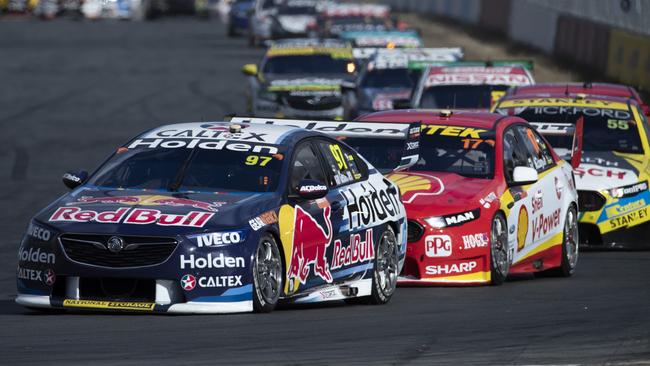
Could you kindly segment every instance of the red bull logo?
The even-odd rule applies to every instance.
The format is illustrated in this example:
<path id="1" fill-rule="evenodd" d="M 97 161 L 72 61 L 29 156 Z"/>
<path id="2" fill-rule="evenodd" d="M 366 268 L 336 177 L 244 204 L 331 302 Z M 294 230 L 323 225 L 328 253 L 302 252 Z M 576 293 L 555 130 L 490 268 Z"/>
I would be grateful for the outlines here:
<path id="1" fill-rule="evenodd" d="M 325 281 L 329 283 L 333 281 L 326 255 L 326 248 L 331 244 L 332 234 L 332 225 L 330 217 L 330 206 L 325 207 L 323 211 L 323 216 L 327 229 L 327 233 L 311 215 L 300 207 L 296 205 L 295 212 L 293 243 L 293 247 L 288 275 L 289 279 L 297 279 L 304 285 L 310 273 L 312 263 L 314 269 L 314 273 Z"/>
<path id="2" fill-rule="evenodd" d="M 190 207 L 211 212 L 217 212 L 219 207 L 226 203 L 224 202 L 206 202 L 182 198 L 171 197 L 160 195 L 143 195 L 141 196 L 107 196 L 101 197 L 83 196 L 78 199 L 77 202 L 70 203 L 67 205 L 82 204 L 90 204 L 94 203 L 109 204 L 142 205 L 140 206 L 157 206 L 159 205 L 175 207 Z"/>

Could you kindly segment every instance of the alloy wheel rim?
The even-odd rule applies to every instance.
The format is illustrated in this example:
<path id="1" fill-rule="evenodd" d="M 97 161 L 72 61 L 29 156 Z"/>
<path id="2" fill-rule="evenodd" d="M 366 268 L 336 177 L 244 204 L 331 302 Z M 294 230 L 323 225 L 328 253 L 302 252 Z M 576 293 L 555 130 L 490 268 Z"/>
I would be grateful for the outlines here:
<path id="1" fill-rule="evenodd" d="M 254 271 L 255 288 L 258 296 L 267 303 L 275 303 L 279 297 L 281 285 L 281 263 L 279 251 L 269 240 L 264 240 L 259 246 L 256 252 Z"/>
<path id="2" fill-rule="evenodd" d="M 381 291 L 384 295 L 389 296 L 393 293 L 396 287 L 397 279 L 397 267 L 398 267 L 396 255 L 396 244 L 394 239 L 385 234 L 381 238 L 377 251 L 377 261 L 375 270 L 377 282 Z"/>
<path id="3" fill-rule="evenodd" d="M 502 219 L 496 218 L 492 227 L 491 234 L 491 254 L 493 266 L 500 274 L 505 275 L 508 269 L 507 242 L 505 231 L 505 226 Z"/>
<path id="4" fill-rule="evenodd" d="M 578 228 L 575 211 L 572 209 L 570 209 L 567 216 L 567 221 L 564 228 L 565 246 L 568 264 L 569 264 L 570 268 L 574 268 L 577 262 L 578 256 Z"/>

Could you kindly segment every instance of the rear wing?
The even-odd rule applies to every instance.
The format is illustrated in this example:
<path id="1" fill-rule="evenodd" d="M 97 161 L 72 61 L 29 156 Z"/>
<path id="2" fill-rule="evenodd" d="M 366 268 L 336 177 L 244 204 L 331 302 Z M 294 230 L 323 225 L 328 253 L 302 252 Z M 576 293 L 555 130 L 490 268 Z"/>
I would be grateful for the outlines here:
<path id="1" fill-rule="evenodd" d="M 573 136 L 572 147 L 570 153 L 570 158 L 571 166 L 575 169 L 580 165 L 582 153 L 584 116 L 582 116 L 576 121 L 575 125 L 571 123 L 539 122 L 530 122 L 540 134 L 551 136 Z"/>
<path id="2" fill-rule="evenodd" d="M 355 60 L 366 61 L 374 57 L 402 57 L 411 62 L 454 62 L 464 59 L 464 49 L 460 47 L 426 48 L 393 48 L 393 49 L 373 47 L 366 47 L 364 48 L 353 48 L 353 56 Z"/>
<path id="3" fill-rule="evenodd" d="M 326 134 L 335 137 L 375 138 L 376 139 L 404 139 L 404 145 L 399 165 L 391 170 L 398 171 L 407 169 L 417 163 L 419 159 L 419 146 L 421 126 L 421 122 L 411 123 L 384 123 L 362 122 L 332 121 L 302 120 L 265 118 L 245 117 L 232 117 L 230 121 L 234 123 L 264 124 L 286 126 L 301 128 Z"/>
<path id="4" fill-rule="evenodd" d="M 425 60 L 416 60 L 409 62 L 409 68 L 417 70 L 421 70 L 427 67 L 432 66 L 468 67 L 476 66 L 487 67 L 521 67 L 527 71 L 532 72 L 534 68 L 534 64 L 532 60 L 504 60 L 482 61 L 465 61 L 443 62 L 438 62 L 436 61 L 432 62 Z"/>

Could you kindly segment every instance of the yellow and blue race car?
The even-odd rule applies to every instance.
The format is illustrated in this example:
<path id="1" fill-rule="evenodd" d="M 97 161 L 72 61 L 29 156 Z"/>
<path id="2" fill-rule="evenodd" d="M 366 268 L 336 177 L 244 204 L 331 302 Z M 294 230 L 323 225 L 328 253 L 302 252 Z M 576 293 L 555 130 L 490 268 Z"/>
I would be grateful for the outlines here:
<path id="1" fill-rule="evenodd" d="M 574 170 L 575 182 L 579 195 L 579 232 L 581 245 L 597 248 L 640 248 L 648 245 L 645 239 L 650 231 L 650 192 L 648 186 L 650 151 L 648 125 L 640 107 L 634 99 L 587 95 L 546 94 L 536 95 L 505 96 L 493 108 L 496 113 L 521 116 L 533 125 L 544 135 L 559 154 L 565 153 L 569 154 L 573 143 L 575 126 L 581 121 L 584 126 L 581 164 Z"/>

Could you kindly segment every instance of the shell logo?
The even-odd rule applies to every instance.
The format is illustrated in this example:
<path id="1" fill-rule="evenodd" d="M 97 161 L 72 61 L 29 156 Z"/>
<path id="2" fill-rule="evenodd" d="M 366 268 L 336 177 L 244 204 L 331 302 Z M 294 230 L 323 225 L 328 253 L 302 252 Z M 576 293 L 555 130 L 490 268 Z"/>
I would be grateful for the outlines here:
<path id="1" fill-rule="evenodd" d="M 519 210 L 518 222 L 517 239 L 517 243 L 518 251 L 521 251 L 524 247 L 526 238 L 528 231 L 528 212 L 525 206 L 522 205 L 520 211 Z"/>
<path id="2" fill-rule="evenodd" d="M 444 184 L 439 178 L 434 176 L 420 173 L 395 173 L 385 176 L 399 187 L 402 197 L 402 201 L 405 203 L 411 203 L 417 196 L 424 195 L 440 195 L 444 190 Z"/>

